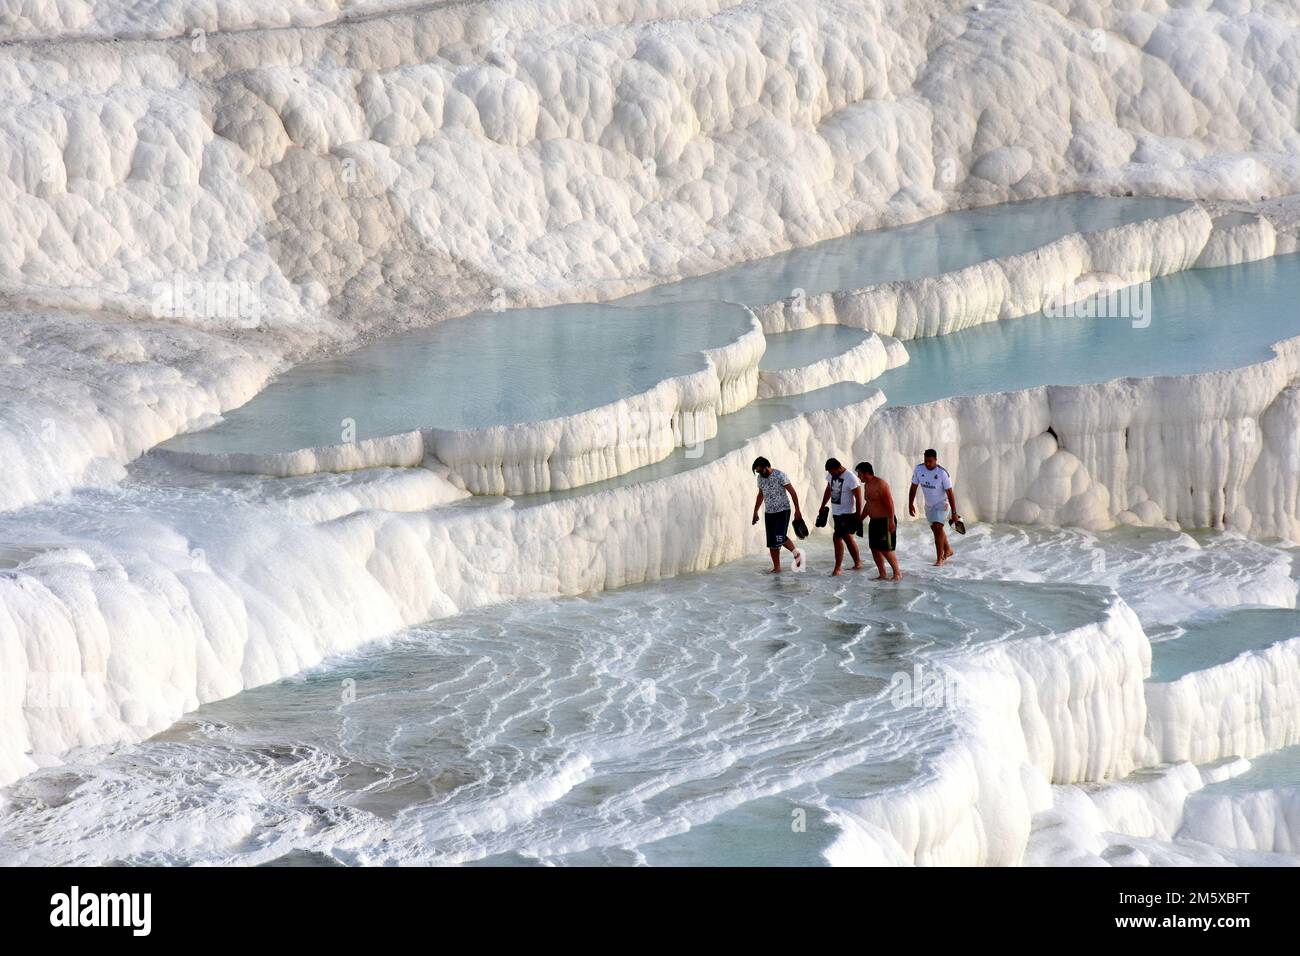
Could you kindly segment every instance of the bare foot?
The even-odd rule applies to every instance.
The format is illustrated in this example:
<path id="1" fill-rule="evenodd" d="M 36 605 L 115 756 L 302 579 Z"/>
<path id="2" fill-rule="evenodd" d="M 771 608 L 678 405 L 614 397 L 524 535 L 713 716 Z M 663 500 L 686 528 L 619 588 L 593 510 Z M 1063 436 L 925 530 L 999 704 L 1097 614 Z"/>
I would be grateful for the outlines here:
<path id="1" fill-rule="evenodd" d="M 840 567 L 836 567 L 831 573 L 831 576 L 840 576 L 844 573 Z"/>
<path id="2" fill-rule="evenodd" d="M 852 566 L 852 570 L 862 570 L 863 566 L 860 561 Z"/>
<path id="3" fill-rule="evenodd" d="M 886 575 L 880 574 L 873 580 L 883 581 L 888 579 Z"/>
<path id="4" fill-rule="evenodd" d="M 775 574 L 782 572 L 782 568 L 778 566 L 771 569 L 766 573 Z"/>
<path id="5" fill-rule="evenodd" d="M 902 579 L 902 575 L 901 572 L 896 572 L 893 576 L 891 580 L 898 581 Z"/>

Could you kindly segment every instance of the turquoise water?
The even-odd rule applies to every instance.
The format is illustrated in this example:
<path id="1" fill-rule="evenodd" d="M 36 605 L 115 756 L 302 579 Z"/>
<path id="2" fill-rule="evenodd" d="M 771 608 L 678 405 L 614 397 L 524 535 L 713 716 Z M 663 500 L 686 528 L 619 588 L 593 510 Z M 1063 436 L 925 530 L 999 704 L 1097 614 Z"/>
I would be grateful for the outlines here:
<path id="1" fill-rule="evenodd" d="M 1046 384 L 1061 385 L 1095 383 L 1131 376 L 1177 375 L 1249 365 L 1270 357 L 1272 343 L 1300 334 L 1300 255 L 1289 255 L 1241 265 L 1185 271 L 1150 282 L 1149 325 L 1137 328 L 1129 318 L 1080 318 L 1035 316 L 997 322 L 939 337 L 907 341 L 909 362 L 872 381 L 885 392 L 890 405 L 920 404 L 952 396 L 1006 391 Z"/>
<path id="2" fill-rule="evenodd" d="M 911 679 L 933 651 L 961 652 L 975 644 L 1059 632 L 1103 616 L 1107 592 L 1030 583 L 954 581 L 923 568 L 903 583 L 874 587 L 860 575 L 829 578 L 829 542 L 809 543 L 817 573 L 764 575 L 761 561 L 743 560 L 713 570 L 605 593 L 484 609 L 429 623 L 295 677 L 204 706 L 147 742 L 31 774 L 0 793 L 0 861 L 138 864 L 271 862 L 557 864 L 818 864 L 839 833 L 822 812 L 829 802 L 912 785 L 958 732 L 950 705 L 890 698 L 896 678 Z M 796 809 L 807 812 L 806 832 L 790 827 Z"/>
<path id="3" fill-rule="evenodd" d="M 421 427 L 468 428 L 544 420 L 590 409 L 645 390 L 664 379 L 702 367 L 698 351 L 732 342 L 750 323 L 745 309 L 725 302 L 759 304 L 781 298 L 797 286 L 808 290 L 851 288 L 881 280 L 933 274 L 992 257 L 1023 251 L 1076 231 L 1098 229 L 1177 211 L 1188 204 L 1175 200 L 1097 197 L 1078 194 L 940 215 L 912 225 L 857 234 L 664 286 L 612 303 L 479 313 L 388 339 L 337 358 L 300 365 L 282 374 L 260 394 L 209 429 L 177 437 L 161 446 L 171 450 L 208 453 L 285 451 L 404 432 Z M 775 339 L 764 368 L 783 368 L 835 354 L 859 340 L 859 332 L 824 330 Z M 345 422 L 355 423 L 352 434 L 344 434 Z"/>
<path id="4" fill-rule="evenodd" d="M 777 301 L 802 288 L 806 294 L 859 288 L 880 282 L 936 275 L 989 259 L 1026 252 L 1071 233 L 1094 231 L 1178 212 L 1190 206 L 1182 200 L 1136 197 L 1100 197 L 1083 194 L 1002 204 L 943 214 L 908 225 L 870 231 L 831 240 L 651 289 L 620 301 L 627 303 L 660 303 L 715 299 L 759 305 Z"/>
<path id="5" fill-rule="evenodd" d="M 1280 641 L 1300 637 L 1300 610 L 1275 608 L 1245 608 L 1186 623 L 1182 636 L 1153 644 L 1151 680 L 1161 682 L 1173 681 L 1189 673 L 1225 663 L 1246 652 L 1262 649 Z"/>
<path id="6" fill-rule="evenodd" d="M 585 304 L 471 315 L 384 340 L 341 357 L 295 366 L 213 428 L 175 438 L 161 446 L 170 450 L 212 453 L 284 451 L 343 442 L 342 421 L 354 420 L 357 440 L 425 427 L 466 428 L 544 420 L 593 408 L 648 389 L 662 380 L 705 367 L 701 350 L 730 344 L 753 325 L 747 309 L 729 303 L 715 302 L 629 308 Z"/>
<path id="7" fill-rule="evenodd" d="M 1288 787 L 1300 787 L 1300 744 L 1257 756 L 1250 759 L 1250 769 L 1235 777 L 1208 786 L 1200 792 L 1205 795 L 1243 794 L 1265 789 Z"/>
<path id="8" fill-rule="evenodd" d="M 808 412 L 864 400 L 880 388 L 891 405 L 921 404 L 953 396 L 1008 391 L 1041 385 L 1095 383 L 1128 376 L 1175 375 L 1242 366 L 1269 358 L 1273 343 L 1300 334 L 1300 255 L 1290 255 L 1242 265 L 1184 272 L 1152 281 L 1150 326 L 1136 329 L 1129 319 L 1050 318 L 1040 315 L 996 322 L 943 336 L 906 341 L 909 363 L 884 373 L 869 384 L 841 383 L 798 396 L 761 400 L 719 421 L 715 439 L 673 453 L 665 460 L 596 485 L 518 499 L 522 504 L 640 482 L 685 471 L 728 454 L 775 423 Z"/>
<path id="9" fill-rule="evenodd" d="M 810 329 L 766 336 L 766 350 L 760 364 L 760 369 L 775 370 L 798 368 L 845 352 L 867 339 L 867 332 L 838 325 L 816 326 Z"/>

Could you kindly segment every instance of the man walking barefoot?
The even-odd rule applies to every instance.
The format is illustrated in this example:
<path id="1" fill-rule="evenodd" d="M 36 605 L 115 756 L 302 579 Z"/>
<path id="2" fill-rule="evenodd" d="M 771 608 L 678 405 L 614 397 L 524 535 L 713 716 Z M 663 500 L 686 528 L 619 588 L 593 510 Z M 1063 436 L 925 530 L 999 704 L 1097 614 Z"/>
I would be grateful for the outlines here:
<path id="1" fill-rule="evenodd" d="M 859 462 L 854 469 L 862 485 L 864 502 L 861 518 L 867 522 L 867 536 L 873 559 L 878 571 L 878 580 L 886 580 L 885 564 L 886 560 L 892 570 L 892 581 L 900 580 L 902 575 L 895 555 L 896 539 L 896 519 L 891 490 L 886 481 L 874 475 L 873 466 L 868 462 Z"/>
<path id="2" fill-rule="evenodd" d="M 826 486 L 821 507 L 824 513 L 829 500 L 834 524 L 835 566 L 831 576 L 841 576 L 844 550 L 846 545 L 854 561 L 853 570 L 860 570 L 862 566 L 854 535 L 861 532 L 861 488 L 857 478 L 834 458 L 826 460 Z"/>
<path id="3" fill-rule="evenodd" d="M 795 571 L 802 568 L 803 554 L 789 537 L 788 533 L 791 516 L 791 500 L 796 520 L 802 518 L 797 493 L 786 475 L 782 471 L 774 469 L 765 457 L 757 457 L 752 464 L 753 473 L 757 476 L 758 492 L 753 509 L 752 524 L 758 523 L 758 510 L 761 503 L 764 507 L 767 542 L 773 564 L 771 573 L 781 573 L 781 548 L 786 548 L 793 554 Z"/>
<path id="4" fill-rule="evenodd" d="M 960 520 L 955 504 L 952 479 L 947 471 L 937 463 L 937 451 L 928 448 L 924 453 L 924 462 L 915 467 L 909 494 L 909 515 L 916 516 L 915 498 L 918 487 L 923 488 L 926 516 L 934 536 L 937 557 L 935 567 L 942 566 L 953 553 L 943 526 L 950 506 L 952 521 Z"/>

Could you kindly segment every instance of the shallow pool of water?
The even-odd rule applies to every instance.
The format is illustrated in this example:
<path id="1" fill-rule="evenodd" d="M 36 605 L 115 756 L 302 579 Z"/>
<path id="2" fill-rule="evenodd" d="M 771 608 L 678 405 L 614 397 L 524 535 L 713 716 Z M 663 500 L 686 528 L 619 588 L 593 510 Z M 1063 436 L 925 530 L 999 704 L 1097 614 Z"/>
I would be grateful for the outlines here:
<path id="1" fill-rule="evenodd" d="M 752 318 L 744 307 L 716 302 L 621 308 L 589 304 L 471 315 L 380 341 L 344 356 L 299 365 L 284 373 L 256 397 L 211 428 L 175 438 L 161 446 L 170 450 L 207 453 L 284 451 L 346 442 L 345 422 L 353 422 L 356 440 L 430 427 L 469 428 L 543 420 L 590 409 L 649 389 L 664 379 L 704 368 L 702 350 L 732 343 L 752 326 Z"/>
<path id="2" fill-rule="evenodd" d="M 1244 794 L 1266 789 L 1281 788 L 1300 788 L 1300 745 L 1285 748 L 1251 758 L 1249 769 L 1241 774 L 1206 787 L 1201 793 L 1210 796 L 1228 794 Z"/>
<path id="3" fill-rule="evenodd" d="M 937 337 L 906 341 L 909 363 L 886 372 L 873 381 L 894 405 L 920 404 L 952 396 L 1008 391 L 1034 386 L 1097 383 L 1130 376 L 1168 376 L 1245 366 L 1269 358 L 1272 344 L 1300 333 L 1300 255 L 1293 254 L 1240 265 L 1185 271 L 1150 282 L 1149 312 L 1141 318 L 1085 318 L 1034 316 L 1000 321 Z"/>
<path id="4" fill-rule="evenodd" d="M 868 384 L 845 382 L 801 395 L 761 400 L 719 420 L 716 438 L 675 452 L 664 460 L 601 483 L 569 491 L 519 498 L 526 503 L 640 482 L 685 471 L 721 457 L 778 422 L 808 412 L 864 400 L 880 388 L 889 405 L 921 404 L 953 396 L 1008 391 L 1042 385 L 1098 383 L 1128 376 L 1176 375 L 1243 366 L 1269 358 L 1272 344 L 1300 333 L 1300 256 L 1295 254 L 1237 266 L 1183 272 L 1151 282 L 1151 322 L 1136 328 L 1130 319 L 1031 316 L 1000 321 L 943 336 L 906 341 L 909 363 L 884 373 Z"/>
<path id="5" fill-rule="evenodd" d="M 267 862 L 293 857 L 354 863 L 817 863 L 837 832 L 817 810 L 825 799 L 905 786 L 960 730 L 946 705 L 899 703 L 889 696 L 891 682 L 933 651 L 955 652 L 978 643 L 1045 634 L 1097 620 L 1109 599 L 1104 589 L 1013 582 L 953 581 L 922 569 L 900 584 L 828 578 L 828 542 L 818 541 L 811 559 L 819 573 L 764 575 L 762 559 L 748 559 L 707 572 L 596 595 L 488 608 L 416 628 L 308 673 L 205 706 L 149 741 L 31 774 L 6 790 L 0 821 L 0 861 L 166 863 Z M 790 822 L 793 807 L 811 807 L 809 831 L 792 840 Z"/>
<path id="6" fill-rule="evenodd" d="M 864 331 L 837 325 L 814 326 L 809 329 L 766 336 L 766 350 L 760 362 L 760 369 L 779 370 L 803 367 L 818 361 L 844 353 L 864 341 L 868 334 Z"/>
<path id="7" fill-rule="evenodd" d="M 468 428 L 544 420 L 590 409 L 648 389 L 661 380 L 701 367 L 700 350 L 730 343 L 750 325 L 746 309 L 727 302 L 764 303 L 787 295 L 794 284 L 812 293 L 824 288 L 850 288 L 885 279 L 931 274 L 1011 252 L 1024 251 L 1074 231 L 1097 229 L 1176 211 L 1187 203 L 1159 199 L 1099 197 L 1079 194 L 945 214 L 907 226 L 862 233 L 650 290 L 618 302 L 479 313 L 387 339 L 339 357 L 300 365 L 282 374 L 261 393 L 210 428 L 175 438 L 161 446 L 173 451 L 211 453 L 278 452 L 393 434 L 421 427 Z M 860 341 L 860 333 L 836 329 L 775 338 L 765 368 L 784 368 L 825 357 Z"/>
<path id="8" fill-rule="evenodd" d="M 906 225 L 858 233 L 741 264 L 712 273 L 653 288 L 620 301 L 627 303 L 658 303 L 718 299 L 759 306 L 785 298 L 801 288 L 806 294 L 855 289 L 881 282 L 937 275 L 989 259 L 1026 252 L 1072 233 L 1095 231 L 1185 210 L 1190 204 L 1181 200 L 1138 197 L 1100 197 L 1079 193 L 947 213 Z"/>
<path id="9" fill-rule="evenodd" d="M 1162 682 L 1172 681 L 1194 671 L 1203 670 L 1229 661 L 1241 654 L 1265 648 L 1280 641 L 1300 637 L 1300 610 L 1279 608 L 1244 608 L 1187 623 L 1181 636 L 1153 644 L 1151 680 Z"/>

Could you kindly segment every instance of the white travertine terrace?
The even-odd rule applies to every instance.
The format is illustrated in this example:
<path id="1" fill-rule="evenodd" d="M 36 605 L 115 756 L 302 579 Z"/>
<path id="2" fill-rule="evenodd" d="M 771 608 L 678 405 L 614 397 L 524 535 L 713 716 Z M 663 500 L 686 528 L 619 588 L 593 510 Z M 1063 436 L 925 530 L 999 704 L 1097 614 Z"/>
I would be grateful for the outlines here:
<path id="1" fill-rule="evenodd" d="M 1300 636 L 1240 655 L 1227 662 L 1187 674 L 1174 681 L 1147 684 L 1148 730 L 1155 751 L 1148 763 L 1207 763 L 1231 756 L 1250 757 L 1300 743 Z"/>
<path id="2" fill-rule="evenodd" d="M 870 333 L 865 340 L 841 353 L 827 357 L 805 366 L 785 369 L 759 369 L 758 397 L 762 398 L 802 394 L 839 382 L 869 382 L 887 370 L 906 363 L 908 358 L 906 350 L 898 340 Z"/>
<path id="3" fill-rule="evenodd" d="M 1293 422 L 1300 338 L 1282 343 L 1275 359 L 1240 370 L 1094 386 L 1048 387 L 899 408 L 879 408 L 884 396 L 784 421 L 717 460 L 669 477 L 531 507 L 460 511 L 436 508 L 452 498 L 446 479 L 428 470 L 346 516 L 328 508 L 320 523 L 276 518 L 276 505 L 251 509 L 196 569 L 190 553 L 196 530 L 170 526 L 167 518 L 137 520 L 108 539 L 66 544 L 24 564 L 22 579 L 0 577 L 0 632 L 8 634 L 6 679 L 22 687 L 27 673 L 106 673 L 108 702 L 93 725 L 84 723 L 78 710 L 54 712 L 72 723 L 45 723 L 50 714 L 25 710 L 20 693 L 1 694 L 5 779 L 31 767 L 25 752 L 55 753 L 77 744 L 138 737 L 206 701 L 284 676 L 404 625 L 511 598 L 601 590 L 696 571 L 738 558 L 755 546 L 751 525 L 734 505 L 734 479 L 758 453 L 783 462 L 797 488 L 816 489 L 827 450 L 853 450 L 898 488 L 905 487 L 912 451 L 946 428 L 955 429 L 939 453 L 962 477 L 963 511 L 980 521 L 1015 520 L 1017 511 L 1036 506 L 1040 522 L 1105 527 L 1115 522 L 1113 498 L 1157 521 L 1225 511 L 1274 535 L 1294 526 L 1300 471 L 1289 464 L 1296 435 L 1265 452 L 1235 420 L 1256 421 L 1256 435 L 1270 435 L 1274 417 Z M 1123 771 L 1121 757 L 1096 757 L 1087 724 L 1030 751 L 1060 781 Z M 1149 448 L 1161 447 L 1176 423 L 1195 452 L 1177 461 L 1179 479 L 1201 483 L 1195 497 L 1160 481 Z M 133 580 L 172 580 L 173 595 L 165 605 Z M 149 653 L 101 656 L 127 633 Z M 1117 435 L 1069 450 L 1075 429 L 1081 435 Z M 1046 703 L 1039 725 L 1063 726 Z M 105 588 L 114 594 L 109 606 L 90 597 Z"/>
<path id="4" fill-rule="evenodd" d="M 843 290 L 772 303 L 755 309 L 766 332 L 776 333 L 836 323 L 896 337 L 903 340 L 951 333 L 989 322 L 1037 313 L 1064 289 L 1086 288 L 1089 282 L 1129 285 L 1195 267 L 1215 232 L 1210 214 L 1195 206 L 1181 213 L 1089 233 L 1073 233 L 1039 248 L 1021 254 L 989 260 L 937 276 L 883 283 L 856 290 Z M 1238 244 L 1221 243 L 1215 248 L 1224 265 L 1229 263 L 1228 255 Z M 1264 257 L 1260 255 L 1243 256 L 1240 261 Z"/>
<path id="5" fill-rule="evenodd" d="M 1218 220 L 1208 242 L 1195 263 L 1197 268 L 1216 267 L 1247 262 L 1296 251 L 1296 235 L 1289 232 L 1279 233 L 1268 219 L 1262 216 L 1250 216 L 1239 222 Z"/>
<path id="6" fill-rule="evenodd" d="M 522 494 L 576 487 L 631 471 L 716 434 L 716 415 L 731 413 L 755 398 L 798 394 L 841 381 L 867 382 L 907 359 L 903 339 L 939 335 L 1039 311 L 1060 288 L 1087 289 L 1090 283 L 1136 283 L 1194 267 L 1212 246 L 1219 262 L 1250 261 L 1277 252 L 1276 232 L 1265 218 L 1216 230 L 1208 212 L 1196 206 L 1184 212 L 1091 233 L 1075 233 L 1037 249 L 935 276 L 810 297 L 798 312 L 787 301 L 756 310 L 768 335 L 830 322 L 872 330 L 871 336 L 853 349 L 798 369 L 758 370 L 764 335 L 756 328 L 731 345 L 708 351 L 705 371 L 665 381 L 645 393 L 594 410 L 545 422 L 463 431 L 425 429 L 423 455 L 416 433 L 273 455 L 167 453 L 204 471 L 245 471 L 278 476 L 389 465 L 413 467 L 429 456 L 447 466 L 476 494 Z M 883 429 L 867 427 L 855 442 L 871 455 L 911 457 L 937 435 L 958 446 L 957 423 L 1011 454 L 1000 460 L 1001 488 L 976 492 L 981 514 L 997 520 L 1103 527 L 1115 522 L 1153 524 L 1174 521 L 1193 528 L 1231 526 L 1251 534 L 1290 534 L 1296 511 L 1285 478 L 1291 461 L 1283 402 L 1265 424 L 1264 412 L 1283 396 L 1278 383 L 1295 374 L 1286 353 L 1280 361 L 1197 381 L 1188 408 L 1165 379 L 1041 391 L 1042 402 L 1023 404 L 1008 420 L 995 414 L 979 426 L 981 399 L 961 399 L 885 414 Z M 1240 463 L 1278 456 L 1280 496 L 1262 487 L 1271 512 L 1263 524 L 1236 504 L 1257 488 L 1236 485 L 1198 455 L 1201 438 L 1151 454 L 1139 477 L 1124 446 L 1147 428 L 1169 439 L 1170 423 L 1151 409 L 1164 403 L 1181 423 L 1194 408 L 1204 429 L 1237 428 L 1233 457 Z M 1176 498 L 1177 507 L 1147 485 L 1180 484 L 1189 473 L 1207 497 Z M 1058 450 L 1047 429 L 1069 438 L 1039 481 L 1037 453 Z M 1007 487 L 1010 463 L 1020 461 L 1036 476 Z M 1262 391 L 1234 384 L 1262 376 L 1268 380 Z M 1105 476 L 1104 488 L 1093 485 L 1088 470 Z M 1080 454 L 1091 457 L 1082 473 L 1073 462 Z M 1017 425 L 1034 421 L 1029 433 Z M 1233 237 L 1214 244 L 1221 232 Z"/>
<path id="7" fill-rule="evenodd" d="M 100 401 L 28 414 L 16 394 L 3 444 L 53 423 L 63 437 L 59 453 L 15 456 L 21 473 L 0 495 L 0 507 L 15 507 L 117 470 L 168 430 L 190 428 L 249 396 L 286 362 L 396 327 L 472 311 L 502 296 L 511 304 L 539 304 L 613 294 L 872 226 L 913 220 L 945 209 L 1085 188 L 1243 201 L 1300 190 L 1296 12 L 1276 3 L 1094 4 L 973 4 L 946 2 L 644 0 L 414 4 L 140 2 L 128 5 L 22 0 L 0 9 L 0 193 L 0 288 L 22 306 L 78 310 L 89 333 L 130 342 L 107 352 L 124 370 Z M 172 335 L 101 320 L 95 310 L 144 317 L 178 276 L 191 283 L 246 283 L 258 291 L 255 318 L 208 311 L 172 322 L 213 333 L 212 351 L 258 352 L 261 364 L 180 395 L 152 381 L 174 366 Z M 6 362 L 41 370 L 48 360 L 24 339 L 6 343 Z M 100 387 L 94 378 L 71 375 L 68 392 Z"/>
<path id="8" fill-rule="evenodd" d="M 962 472 L 966 513 L 990 520 L 1103 528 L 1117 523 L 1225 528 L 1258 537 L 1300 538 L 1300 440 L 1296 427 L 1300 390 L 1293 384 L 1300 375 L 1300 338 L 1279 342 L 1271 359 L 1244 368 L 1193 375 L 1120 380 L 1096 385 L 1050 386 L 881 410 L 852 439 L 855 455 L 868 456 L 891 483 L 906 483 L 917 447 L 934 446 L 954 470 Z"/>
<path id="9" fill-rule="evenodd" d="M 1299 191 L 1300 13 L 1275 3 L 1016 3 L 570 0 L 412 7 L 304 2 L 104 4 L 0 0 L 0 365 L 0 510 L 26 509 L 89 483 L 110 485 L 155 444 L 246 401 L 288 362 L 489 304 L 498 289 L 514 305 L 600 298 L 853 231 L 965 206 L 1083 189 L 1247 201 Z M 218 494 L 166 508 L 129 480 L 116 489 L 125 510 L 46 534 L 33 508 L 31 536 L 4 542 L 23 556 L 0 572 L 0 783 L 78 746 L 139 740 L 201 704 L 283 677 L 410 624 L 518 597 L 576 594 L 708 569 L 760 545 L 735 499 L 736 481 L 757 453 L 780 461 L 801 490 L 817 488 L 827 449 L 870 459 L 900 489 L 918 449 L 932 444 L 961 477 L 962 508 L 971 519 L 1106 528 L 1118 523 L 1217 528 L 1300 540 L 1300 338 L 1278 344 L 1274 358 L 1237 370 L 960 398 L 909 408 L 882 408 L 883 396 L 781 422 L 720 459 L 665 478 L 531 507 L 463 507 L 466 494 L 566 489 L 627 472 L 701 438 L 765 388 L 782 395 L 875 370 L 877 337 L 866 365 L 760 375 L 757 329 L 696 372 L 619 403 L 613 414 L 642 430 L 609 432 L 610 408 L 547 423 L 473 433 L 419 432 L 229 466 L 279 475 L 403 465 L 363 486 L 237 506 Z M 1134 612 L 1117 598 L 1094 624 L 954 660 L 971 692 L 969 734 L 939 755 L 939 772 L 921 786 L 830 808 L 859 835 L 853 854 L 885 862 L 1011 863 L 1101 857 L 1103 829 L 1122 831 L 1123 805 L 1138 837 L 1223 833 L 1212 806 L 1181 816 L 1204 773 L 1174 769 L 1159 794 L 1091 798 L 1067 785 L 1113 781 L 1155 761 L 1238 755 L 1295 740 L 1294 641 L 1145 691 L 1151 647 Z M 1263 218 L 1221 221 L 1196 208 L 942 275 L 811 297 L 801 314 L 778 302 L 758 312 L 767 333 L 834 321 L 903 340 L 1035 312 L 1061 282 L 1141 279 L 1296 250 L 1295 234 Z M 251 284 L 258 314 L 152 315 L 178 274 L 188 282 Z M 1295 846 L 1266 827 L 1295 808 L 1276 803 L 1233 812 L 1251 821 L 1240 849 Z"/>

